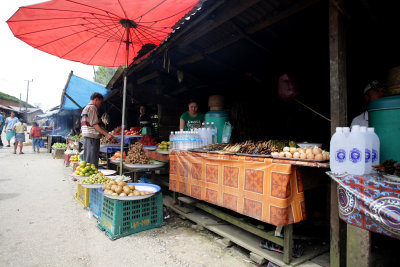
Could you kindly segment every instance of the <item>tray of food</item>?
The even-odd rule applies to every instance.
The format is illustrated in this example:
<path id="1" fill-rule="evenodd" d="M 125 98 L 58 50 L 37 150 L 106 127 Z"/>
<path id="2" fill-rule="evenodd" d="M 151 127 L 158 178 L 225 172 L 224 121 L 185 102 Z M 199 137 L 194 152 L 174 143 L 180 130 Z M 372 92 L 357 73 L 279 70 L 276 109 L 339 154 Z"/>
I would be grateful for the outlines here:
<path id="1" fill-rule="evenodd" d="M 106 177 L 113 180 L 121 180 L 125 182 L 129 181 L 130 179 L 131 181 L 131 177 L 123 175 L 111 175 Z"/>
<path id="2" fill-rule="evenodd" d="M 120 160 L 118 160 L 110 159 L 110 162 L 115 164 L 119 164 L 120 162 Z"/>
<path id="3" fill-rule="evenodd" d="M 101 148 L 106 147 L 120 148 L 121 144 L 101 144 L 100 146 Z M 126 146 L 127 146 L 127 144 L 123 145 Z"/>
<path id="4" fill-rule="evenodd" d="M 300 147 L 299 148 L 293 147 L 285 147 L 279 152 L 272 152 L 271 155 L 273 158 L 289 160 L 305 161 L 316 162 L 322 162 L 329 161 L 330 156 L 328 152 L 318 147 L 304 149 Z"/>
<path id="5" fill-rule="evenodd" d="M 99 169 L 99 173 L 100 172 L 105 176 L 111 175 L 116 173 L 116 170 L 104 169 Z"/>
<path id="6" fill-rule="evenodd" d="M 152 150 L 150 151 L 155 150 L 156 150 L 156 146 L 154 145 L 155 146 L 151 145 L 143 145 L 143 150 Z"/>
<path id="7" fill-rule="evenodd" d="M 121 200 L 135 200 L 144 199 L 152 196 L 156 193 L 162 189 L 157 185 L 144 183 L 126 183 L 122 181 L 113 181 L 103 186 L 100 190 L 104 191 L 104 196 L 112 199 Z"/>
<path id="8" fill-rule="evenodd" d="M 113 180 L 105 176 L 100 173 L 96 173 L 98 174 L 94 174 L 88 177 L 85 177 L 85 179 L 78 180 L 81 185 L 86 188 L 100 188 L 105 184 L 106 184 Z"/>
<path id="9" fill-rule="evenodd" d="M 217 154 L 232 155 L 236 155 L 236 154 L 235 152 L 231 152 L 222 150 L 217 150 L 213 151 L 207 151 L 207 153 Z"/>
<path id="10" fill-rule="evenodd" d="M 294 158 L 284 157 L 280 157 L 272 156 L 272 158 L 277 159 L 287 160 L 298 161 L 314 162 L 327 162 L 330 160 L 322 160 L 308 159 Z"/>
<path id="11" fill-rule="evenodd" d="M 257 154 L 241 153 L 234 153 L 237 155 L 242 156 L 257 157 L 270 158 L 273 157 L 269 154 Z"/>
<path id="12" fill-rule="evenodd" d="M 163 167 L 166 163 L 159 162 L 159 163 L 140 164 L 132 164 L 124 163 L 124 166 L 128 168 L 143 169 L 150 169 Z"/>
<path id="13" fill-rule="evenodd" d="M 400 182 L 400 165 L 396 160 L 390 159 L 388 160 L 386 160 L 383 162 L 381 164 L 372 166 L 373 168 L 385 178 L 390 181 Z"/>

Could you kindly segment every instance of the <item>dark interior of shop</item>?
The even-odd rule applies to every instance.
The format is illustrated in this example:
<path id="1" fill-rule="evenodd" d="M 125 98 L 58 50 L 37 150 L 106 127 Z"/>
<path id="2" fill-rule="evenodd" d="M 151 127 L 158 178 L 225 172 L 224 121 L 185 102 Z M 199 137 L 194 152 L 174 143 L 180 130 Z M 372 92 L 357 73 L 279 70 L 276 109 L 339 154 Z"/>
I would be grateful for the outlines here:
<path id="1" fill-rule="evenodd" d="M 193 99 L 198 101 L 200 112 L 206 113 L 209 109 L 207 104 L 209 95 L 219 94 L 225 96 L 225 109 L 229 111 L 231 121 L 234 127 L 231 141 L 280 139 L 323 143 L 323 148 L 328 149 L 331 135 L 330 122 L 293 100 L 282 100 L 278 94 L 278 80 L 281 75 L 288 74 L 295 80 L 298 87 L 297 99 L 326 117 L 330 118 L 330 99 L 329 16 L 328 1 L 305 1 L 301 4 L 295 4 L 291 1 L 259 1 L 258 3 L 208 31 L 211 22 L 218 22 L 218 16 L 223 16 L 223 10 L 216 9 L 187 33 L 169 41 L 168 49 L 156 50 L 149 56 L 151 60 L 140 63 L 129 71 L 128 84 L 128 126 L 132 126 L 138 115 L 138 104 L 145 103 L 149 108 L 149 113 L 158 115 L 160 120 L 160 140 L 168 139 L 169 131 L 178 130 L 180 114 L 187 110 L 187 102 Z M 396 35 L 398 27 L 397 14 L 400 7 L 398 1 L 340 1 L 345 22 L 347 90 L 348 104 L 348 126 L 354 117 L 364 111 L 366 107 L 363 97 L 363 91 L 366 84 L 375 79 L 386 82 L 388 70 L 399 65 L 399 41 Z M 326 224 L 322 228 L 329 241 L 329 208 L 326 183 L 318 187 L 313 186 L 312 193 L 307 195 L 307 217 L 317 222 L 321 214 Z M 119 118 L 120 113 L 113 105 L 119 106 L 123 81 L 121 75 L 112 86 L 120 92 L 108 100 L 112 105 L 106 105 L 106 111 Z M 373 240 L 376 249 L 386 244 L 398 245 L 398 241 L 374 233 Z M 200 14 L 213 6 L 214 1 L 206 1 Z M 323 171 L 317 170 L 316 178 L 324 176 Z M 118 120 L 111 128 L 120 125 Z M 311 232 L 319 226 L 314 224 Z"/>
<path id="2" fill-rule="evenodd" d="M 131 74 L 129 80 L 128 100 L 131 100 L 128 113 L 128 126 L 133 123 L 138 113 L 138 104 L 145 103 L 149 105 L 151 113 L 157 114 L 157 104 L 163 103 L 163 115 L 176 116 L 175 122 L 170 118 L 167 122 L 170 130 L 178 129 L 179 115 L 187 110 L 186 102 L 192 98 L 199 102 L 200 111 L 204 113 L 208 111 L 208 95 L 220 94 L 225 96 L 225 107 L 229 112 L 234 126 L 232 141 L 272 139 L 282 139 L 323 143 L 325 147 L 329 146 L 330 132 L 330 122 L 300 104 L 293 99 L 283 100 L 278 95 L 278 81 L 280 76 L 287 73 L 295 80 L 298 87 L 298 94 L 296 98 L 319 113 L 329 118 L 330 111 L 329 68 L 329 23 L 328 2 L 322 1 L 311 5 L 296 13 L 275 22 L 243 38 L 233 38 L 244 31 L 252 32 L 265 17 L 275 13 L 278 7 L 262 2 L 212 30 L 189 43 L 183 38 L 162 55 L 155 55 L 151 64 Z M 395 67 L 398 57 L 395 34 L 395 14 L 387 14 L 388 10 L 395 13 L 395 6 L 388 8 L 388 3 L 383 4 L 378 1 L 368 1 L 368 5 L 361 5 L 365 1 L 347 2 L 343 3 L 347 17 L 346 29 L 347 46 L 348 122 L 365 109 L 363 90 L 366 84 L 375 79 L 385 82 L 388 69 Z M 135 82 L 155 72 L 157 78 Z M 178 82 L 177 71 L 183 72 L 183 80 Z M 119 88 L 123 79 L 119 79 L 112 88 Z M 280 2 L 280 9 L 291 8 Z M 163 132 L 161 139 L 169 132 Z M 203 8 L 207 9 L 207 3 Z"/>

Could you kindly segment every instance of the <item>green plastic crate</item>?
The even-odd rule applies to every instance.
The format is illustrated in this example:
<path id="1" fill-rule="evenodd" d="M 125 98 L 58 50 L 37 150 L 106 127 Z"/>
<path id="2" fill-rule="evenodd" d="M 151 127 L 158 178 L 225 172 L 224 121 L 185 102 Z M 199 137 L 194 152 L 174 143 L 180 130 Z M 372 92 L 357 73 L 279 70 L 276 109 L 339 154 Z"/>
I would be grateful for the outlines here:
<path id="1" fill-rule="evenodd" d="M 102 214 L 98 228 L 104 231 L 107 236 L 112 240 L 139 232 L 154 228 L 163 226 L 165 223 L 163 217 L 163 201 L 161 192 L 145 199 L 126 201 L 116 200 L 104 197 L 103 201 Z"/>

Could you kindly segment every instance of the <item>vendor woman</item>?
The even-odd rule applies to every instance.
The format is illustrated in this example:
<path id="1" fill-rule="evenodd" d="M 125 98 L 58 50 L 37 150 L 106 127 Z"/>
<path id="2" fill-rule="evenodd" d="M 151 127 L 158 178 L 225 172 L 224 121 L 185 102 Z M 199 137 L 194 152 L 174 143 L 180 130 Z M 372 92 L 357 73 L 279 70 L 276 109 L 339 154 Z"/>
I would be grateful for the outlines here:
<path id="1" fill-rule="evenodd" d="M 198 112 L 198 106 L 197 102 L 193 101 L 190 101 L 188 105 L 188 111 L 185 112 L 181 115 L 180 120 L 180 130 L 185 130 L 185 131 L 196 128 L 200 128 L 202 124 L 204 121 L 204 114 Z"/>

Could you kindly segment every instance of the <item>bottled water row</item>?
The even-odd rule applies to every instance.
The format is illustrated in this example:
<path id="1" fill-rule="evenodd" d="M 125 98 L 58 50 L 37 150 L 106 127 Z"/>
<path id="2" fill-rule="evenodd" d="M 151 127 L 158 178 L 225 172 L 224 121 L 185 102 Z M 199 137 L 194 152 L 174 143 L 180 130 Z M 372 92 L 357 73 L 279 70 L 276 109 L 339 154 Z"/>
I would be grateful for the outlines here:
<path id="1" fill-rule="evenodd" d="M 191 149 L 198 148 L 205 145 L 217 143 L 217 129 L 213 122 L 211 124 L 207 123 L 207 125 L 203 123 L 202 127 L 197 129 L 193 129 L 186 131 L 181 130 L 179 131 L 171 132 L 170 137 L 170 150 L 186 150 Z"/>
<path id="2" fill-rule="evenodd" d="M 369 174 L 374 172 L 372 166 L 379 164 L 379 159 L 380 143 L 379 138 L 374 131 L 374 128 L 361 127 L 358 125 L 352 126 L 351 133 L 349 127 L 337 127 L 335 133 L 332 137 L 330 143 L 330 150 L 331 154 L 330 161 L 330 167 L 332 172 L 338 174 L 346 173 L 350 174 L 359 175 Z"/>

